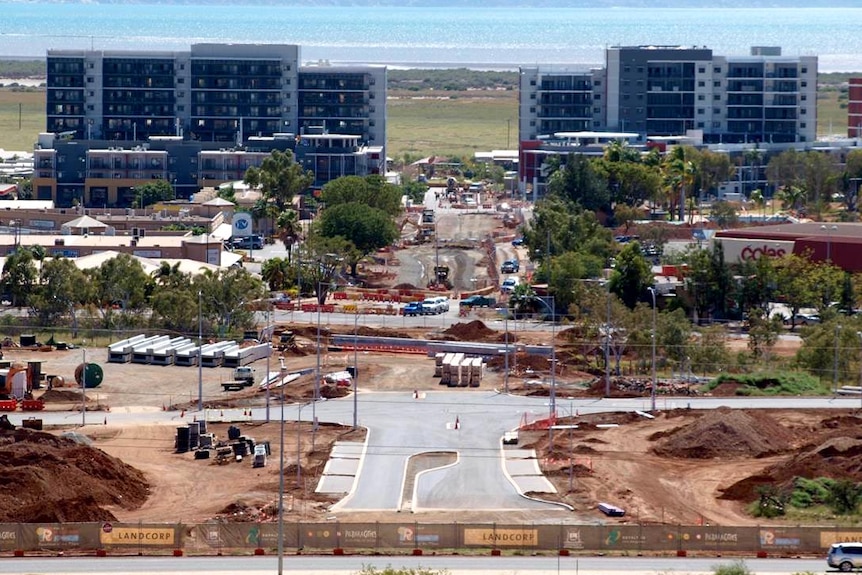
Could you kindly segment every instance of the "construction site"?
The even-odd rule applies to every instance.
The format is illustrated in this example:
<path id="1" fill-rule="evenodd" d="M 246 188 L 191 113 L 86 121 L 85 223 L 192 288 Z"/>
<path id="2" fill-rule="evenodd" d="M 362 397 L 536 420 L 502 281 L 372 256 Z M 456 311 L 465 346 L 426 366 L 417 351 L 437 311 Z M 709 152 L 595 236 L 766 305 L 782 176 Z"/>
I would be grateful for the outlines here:
<path id="1" fill-rule="evenodd" d="M 399 510 L 332 511 L 345 494 L 322 493 L 318 488 L 335 454 L 352 445 L 376 446 L 361 424 L 312 421 L 313 402 L 349 402 L 356 392 L 359 406 L 400 400 L 432 403 L 442 390 L 460 394 L 465 407 L 504 394 L 514 397 L 517 423 L 501 441 L 501 448 L 525 450 L 554 489 L 520 495 L 561 504 L 558 511 L 463 509 L 421 511 L 412 519 L 427 523 L 471 522 L 482 523 L 757 526 L 764 522 L 749 512 L 761 485 L 787 486 L 797 477 L 843 477 L 862 482 L 862 422 L 857 409 L 692 409 L 685 398 L 702 392 L 695 386 L 661 382 L 659 409 L 646 418 L 637 408 L 585 414 L 570 406 L 605 397 L 605 382 L 599 374 L 583 372 L 565 332 L 539 328 L 503 331 L 493 309 L 484 309 L 437 327 L 319 324 L 311 318 L 273 326 L 274 355 L 257 357 L 254 343 L 231 345 L 231 361 L 201 367 L 159 361 L 156 354 L 134 361 L 134 336 L 119 338 L 108 347 L 77 349 L 26 341 L 4 347 L 1 394 L 34 402 L 6 404 L 0 436 L 0 478 L 22 487 L 0 494 L 0 523 L 114 522 L 127 523 L 273 523 L 277 516 L 280 477 L 284 477 L 285 518 L 291 522 L 403 523 Z M 398 291 L 444 288 L 454 304 L 466 294 L 497 289 L 499 262 L 525 254 L 511 244 L 512 231 L 494 208 L 434 219 L 436 231 L 454 239 L 444 246 L 436 241 L 409 242 L 366 267 L 374 283 Z M 627 398 L 644 407 L 650 391 L 626 377 L 611 380 L 610 398 Z M 430 344 L 514 346 L 513 354 L 435 351 Z M 357 348 L 358 336 L 414 341 L 395 349 Z M 543 400 L 555 394 L 556 413 L 536 415 L 531 403 L 517 404 L 517 397 Z M 332 304 L 379 307 L 383 302 L 349 298 Z M 603 502 L 625 510 L 624 516 L 610 517 L 598 507 Z M 469 428 L 467 415 L 452 419 L 452 431 Z M 66 414 L 63 424 L 42 425 L 53 414 Z M 280 423 L 280 410 L 287 408 L 300 416 Z M 206 477 L 206 497 L 199 496 L 202 475 Z M 417 465 L 450 465 L 445 455 L 439 461 Z M 556 362 L 548 362 L 549 347 L 554 347 Z M 191 348 L 169 338 L 178 350 Z M 711 391 L 714 398 L 733 389 Z M 113 356 L 132 353 L 128 362 Z"/>

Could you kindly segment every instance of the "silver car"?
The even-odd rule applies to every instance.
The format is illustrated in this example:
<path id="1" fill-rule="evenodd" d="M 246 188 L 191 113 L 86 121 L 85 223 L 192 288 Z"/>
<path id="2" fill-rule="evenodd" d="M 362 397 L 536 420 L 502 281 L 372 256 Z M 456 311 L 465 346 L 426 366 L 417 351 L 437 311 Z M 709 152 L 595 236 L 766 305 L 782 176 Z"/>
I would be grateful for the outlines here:
<path id="1" fill-rule="evenodd" d="M 843 572 L 848 572 L 857 569 L 862 568 L 862 543 L 858 542 L 847 542 L 845 543 L 836 543 L 831 545 L 827 557 L 827 562 L 830 567 L 837 568 Z"/>

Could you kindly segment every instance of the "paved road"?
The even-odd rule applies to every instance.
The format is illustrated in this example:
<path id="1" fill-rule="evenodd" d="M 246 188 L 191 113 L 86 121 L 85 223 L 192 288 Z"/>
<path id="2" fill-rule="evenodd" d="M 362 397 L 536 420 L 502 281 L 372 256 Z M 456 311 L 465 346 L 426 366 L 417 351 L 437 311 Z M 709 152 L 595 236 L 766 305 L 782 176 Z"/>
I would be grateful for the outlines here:
<path id="1" fill-rule="evenodd" d="M 383 569 L 389 566 L 397 568 L 445 570 L 451 575 L 549 575 L 563 573 L 582 575 L 607 575 L 618 573 L 637 575 L 672 573 L 685 573 L 691 575 L 713 573 L 716 566 L 733 564 L 734 558 L 716 558 L 588 557 L 372 557 L 363 556 L 338 557 L 289 556 L 284 558 L 284 573 L 313 573 L 317 575 L 344 575 L 356 573 L 366 566 Z M 122 575 L 153 573 L 172 575 L 205 573 L 209 575 L 272 575 L 276 573 L 277 556 L 259 557 L 194 557 L 172 558 L 168 557 L 36 558 L 26 559 L 4 558 L 0 563 L 0 575 L 99 575 L 103 574 Z M 757 559 L 747 558 L 746 565 L 753 573 L 775 575 L 789 575 L 793 573 L 823 573 L 827 563 L 822 559 Z"/>
<path id="2" fill-rule="evenodd" d="M 519 496 L 503 472 L 500 456 L 500 438 L 505 431 L 517 427 L 524 415 L 530 420 L 546 417 L 550 410 L 548 399 L 506 395 L 493 392 L 431 391 L 422 399 L 414 399 L 411 392 L 365 392 L 359 394 L 356 404 L 358 424 L 369 429 L 367 448 L 353 492 L 338 508 L 348 510 L 373 510 L 400 508 L 407 460 L 413 454 L 432 451 L 453 451 L 458 453 L 460 463 L 446 469 L 423 474 L 417 485 L 415 506 L 427 509 L 456 509 L 465 508 L 495 510 L 536 508 L 537 504 Z M 724 406 L 754 408 L 832 408 L 855 409 L 860 407 L 860 398 L 663 398 L 658 399 L 657 407 L 661 409 L 684 408 L 708 409 Z M 649 398 L 621 399 L 558 400 L 557 411 L 560 415 L 619 411 L 649 410 Z M 182 420 L 177 412 L 125 412 L 116 409 L 109 414 L 87 413 L 89 424 L 101 424 L 105 416 L 113 423 L 126 424 L 156 422 L 181 424 L 203 414 L 188 412 Z M 349 397 L 315 403 L 314 410 L 307 407 L 301 412 L 302 420 L 310 420 L 313 411 L 319 421 L 352 424 L 354 401 Z M 42 412 L 38 415 L 47 424 L 75 425 L 81 421 L 81 413 Z M 285 419 L 300 420 L 299 405 L 285 406 Z M 32 414 L 9 414 L 10 420 L 17 425 Z M 265 408 L 258 408 L 253 411 L 254 420 L 264 420 Z M 280 408 L 270 410 L 274 419 L 280 418 Z M 449 429 L 457 418 L 461 429 Z"/>
<path id="3" fill-rule="evenodd" d="M 359 572 L 364 566 L 441 570 L 445 570 L 451 575 L 487 575 L 504 573 L 508 575 L 549 575 L 563 573 L 581 575 L 602 575 L 683 573 L 694 575 L 714 573 L 715 565 L 731 565 L 735 559 L 724 558 L 572 557 L 459 557 L 455 556 L 385 557 L 352 556 L 348 557 L 316 556 L 289 556 L 284 558 L 284 573 L 313 573 L 317 575 L 345 575 Z M 103 574 L 122 575 L 157 573 L 164 575 L 194 574 L 219 575 L 271 575 L 276 573 L 277 556 L 259 557 L 193 557 L 175 558 L 159 557 L 91 558 L 3 558 L 0 562 L 0 575 L 99 575 Z M 824 572 L 826 565 L 823 559 L 749 559 L 745 563 L 753 573 L 776 575 Z"/>

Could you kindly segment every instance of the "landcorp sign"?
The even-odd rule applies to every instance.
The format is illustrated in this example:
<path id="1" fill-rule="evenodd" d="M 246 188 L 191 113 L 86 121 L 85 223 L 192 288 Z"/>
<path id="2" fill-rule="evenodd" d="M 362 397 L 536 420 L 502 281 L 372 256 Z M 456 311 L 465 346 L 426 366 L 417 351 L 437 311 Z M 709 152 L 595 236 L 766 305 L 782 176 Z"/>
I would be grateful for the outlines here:
<path id="1" fill-rule="evenodd" d="M 724 260 L 728 263 L 735 263 L 739 261 L 753 261 L 763 257 L 772 258 L 780 258 L 792 254 L 795 242 L 793 241 L 780 241 L 763 239 L 717 238 L 716 241 L 721 243 L 724 253 Z"/>

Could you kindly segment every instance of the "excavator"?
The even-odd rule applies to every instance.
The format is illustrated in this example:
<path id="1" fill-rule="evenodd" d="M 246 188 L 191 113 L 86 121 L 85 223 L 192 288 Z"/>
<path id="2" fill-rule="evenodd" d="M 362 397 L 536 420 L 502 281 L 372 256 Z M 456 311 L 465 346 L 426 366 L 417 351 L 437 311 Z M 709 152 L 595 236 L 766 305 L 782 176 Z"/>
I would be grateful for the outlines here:
<path id="1" fill-rule="evenodd" d="M 20 404 L 21 409 L 25 411 L 37 411 L 44 408 L 44 404 L 41 399 L 33 399 L 30 377 L 30 370 L 28 366 L 21 363 L 14 363 L 8 368 L 0 370 L 0 411 L 14 412 Z"/>
<path id="2" fill-rule="evenodd" d="M 427 285 L 428 289 L 437 290 L 448 290 L 452 288 L 452 284 L 449 279 L 450 270 L 448 266 L 434 266 L 434 279 Z"/>

